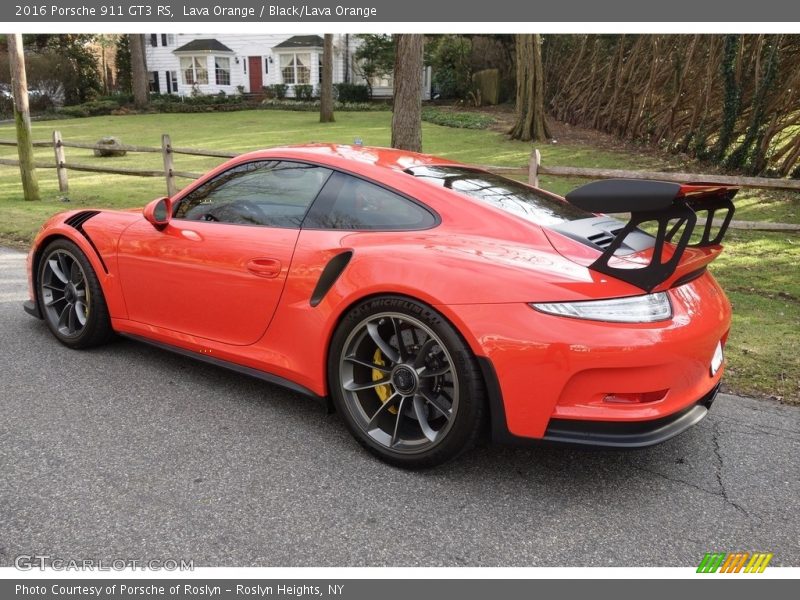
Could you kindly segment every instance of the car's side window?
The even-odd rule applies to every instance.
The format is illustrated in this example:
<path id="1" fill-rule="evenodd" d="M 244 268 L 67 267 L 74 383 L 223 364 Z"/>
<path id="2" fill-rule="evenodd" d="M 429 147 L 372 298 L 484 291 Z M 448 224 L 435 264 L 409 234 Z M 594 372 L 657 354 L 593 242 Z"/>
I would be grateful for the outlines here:
<path id="1" fill-rule="evenodd" d="M 330 169 L 298 162 L 273 160 L 248 162 L 233 167 L 197 188 L 181 200 L 175 209 L 174 218 L 179 219 L 291 228 L 299 228 L 307 211 L 331 173 Z"/>
<path id="2" fill-rule="evenodd" d="M 378 230 L 382 231 L 427 229 L 435 225 L 438 220 L 431 212 L 415 202 L 380 186 L 347 174 L 335 172 L 331 177 L 310 210 L 303 224 L 303 228 L 315 229 Z"/>

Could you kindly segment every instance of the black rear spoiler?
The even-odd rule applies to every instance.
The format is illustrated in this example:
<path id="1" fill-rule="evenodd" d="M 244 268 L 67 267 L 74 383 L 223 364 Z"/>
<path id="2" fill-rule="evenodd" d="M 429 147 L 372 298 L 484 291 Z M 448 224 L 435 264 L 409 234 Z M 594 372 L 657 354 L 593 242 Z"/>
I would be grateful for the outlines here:
<path id="1" fill-rule="evenodd" d="M 675 271 L 687 247 L 699 248 L 720 245 L 735 211 L 732 199 L 740 188 L 722 185 L 698 183 L 686 184 L 648 180 L 609 179 L 593 182 L 569 192 L 565 197 L 568 202 L 590 213 L 631 213 L 631 218 L 610 244 L 589 268 L 632 284 L 648 292 L 669 278 Z M 658 223 L 651 262 L 643 267 L 625 268 L 610 266 L 609 262 L 631 233 L 647 222 Z M 689 243 L 698 223 L 698 212 L 704 219 L 702 233 L 697 241 Z M 662 263 L 664 245 L 668 242 L 676 245 L 670 258 Z M 715 231 L 713 225 L 714 216 L 725 211 L 722 223 Z"/>

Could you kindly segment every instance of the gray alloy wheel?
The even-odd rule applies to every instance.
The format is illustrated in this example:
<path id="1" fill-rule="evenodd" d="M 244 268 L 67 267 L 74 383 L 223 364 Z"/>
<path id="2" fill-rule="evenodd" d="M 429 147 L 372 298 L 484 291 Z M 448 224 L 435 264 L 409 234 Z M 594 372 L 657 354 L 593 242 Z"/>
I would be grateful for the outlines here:
<path id="1" fill-rule="evenodd" d="M 49 323 L 65 338 L 78 338 L 85 327 L 90 313 L 91 293 L 87 286 L 86 276 L 83 268 L 74 255 L 67 250 L 59 249 L 53 251 L 44 259 L 41 280 L 41 297 L 43 310 Z"/>
<path id="2" fill-rule="evenodd" d="M 42 314 L 50 330 L 59 341 L 72 348 L 86 348 L 106 342 L 113 334 L 107 307 L 101 286 L 91 265 L 78 246 L 66 239 L 57 239 L 46 246 L 38 262 L 37 283 L 37 297 Z"/>
<path id="3" fill-rule="evenodd" d="M 472 447 L 486 424 L 486 406 L 484 384 L 476 358 L 457 330 L 436 309 L 415 300 L 399 296 L 379 296 L 364 300 L 344 316 L 332 338 L 328 369 L 328 380 L 333 403 L 353 436 L 369 451 L 390 464 L 411 469 L 432 467 L 444 463 Z"/>
<path id="4" fill-rule="evenodd" d="M 345 344 L 340 360 L 340 375 L 346 405 L 356 422 L 374 441 L 391 450 L 402 453 L 419 453 L 430 449 L 447 435 L 458 410 L 459 384 L 452 360 L 444 344 L 432 330 L 417 319 L 400 313 L 386 312 L 369 317 L 353 329 Z"/>

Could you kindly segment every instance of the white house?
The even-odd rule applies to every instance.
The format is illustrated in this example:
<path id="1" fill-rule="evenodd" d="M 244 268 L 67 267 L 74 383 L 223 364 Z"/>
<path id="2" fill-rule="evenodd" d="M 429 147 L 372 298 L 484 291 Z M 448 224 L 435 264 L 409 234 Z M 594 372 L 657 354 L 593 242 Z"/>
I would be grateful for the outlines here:
<path id="1" fill-rule="evenodd" d="M 289 85 L 288 96 L 292 96 L 294 84 L 311 84 L 317 88 L 321 80 L 321 69 L 323 38 L 317 35 L 265 34 L 150 34 L 146 36 L 146 56 L 150 79 L 150 88 L 153 92 L 190 95 L 195 89 L 204 94 L 228 93 L 260 93 L 265 86 L 282 83 Z M 357 36 L 350 34 L 334 34 L 334 82 L 364 83 L 353 57 L 361 41 Z M 392 76 L 372 80 L 373 97 L 387 97 L 392 95 Z M 430 98 L 430 68 L 424 71 L 423 98 Z"/>

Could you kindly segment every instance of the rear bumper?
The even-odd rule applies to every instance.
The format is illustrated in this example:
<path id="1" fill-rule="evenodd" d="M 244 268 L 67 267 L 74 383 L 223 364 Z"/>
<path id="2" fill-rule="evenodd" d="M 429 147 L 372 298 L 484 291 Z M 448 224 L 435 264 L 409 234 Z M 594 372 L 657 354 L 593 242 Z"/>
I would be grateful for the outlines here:
<path id="1" fill-rule="evenodd" d="M 626 324 L 583 320 L 543 314 L 524 304 L 448 306 L 458 328 L 472 333 L 471 344 L 480 361 L 491 405 L 493 437 L 541 439 L 555 432 L 572 432 L 577 426 L 566 421 L 599 423 L 597 432 L 617 431 L 615 424 L 636 434 L 640 423 L 661 423 L 690 409 L 720 383 L 724 368 L 711 372 L 710 365 L 718 344 L 725 344 L 730 325 L 730 306 L 711 276 L 707 274 L 669 292 L 674 314 L 671 319 L 659 322 Z M 616 394 L 651 394 L 657 398 L 627 403 L 609 402 L 606 397 Z M 663 432 L 665 436 L 703 413 L 697 410 Z"/>
<path id="2" fill-rule="evenodd" d="M 637 448 L 658 444 L 678 435 L 699 422 L 705 417 L 719 390 L 720 384 L 718 384 L 696 403 L 680 411 L 656 420 L 632 422 L 594 421 L 586 421 L 567 419 L 551 419 L 543 439 L 547 441 L 602 447 Z"/>

